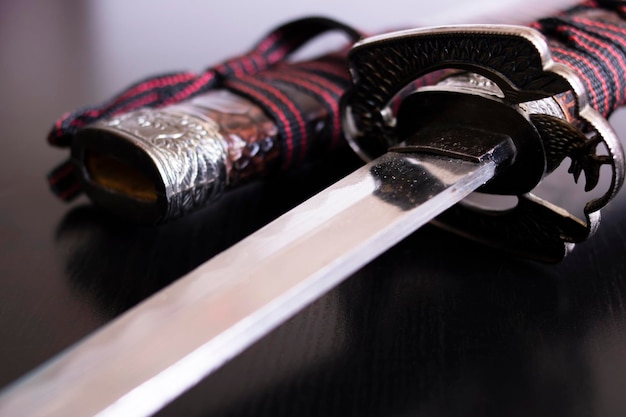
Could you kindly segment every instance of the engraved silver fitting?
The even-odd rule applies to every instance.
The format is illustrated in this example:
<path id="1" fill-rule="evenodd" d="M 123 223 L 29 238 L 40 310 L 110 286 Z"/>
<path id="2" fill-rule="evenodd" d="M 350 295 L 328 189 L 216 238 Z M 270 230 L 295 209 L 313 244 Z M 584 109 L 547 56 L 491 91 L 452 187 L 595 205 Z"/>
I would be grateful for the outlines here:
<path id="1" fill-rule="evenodd" d="M 176 105 L 160 109 L 143 109 L 127 113 L 94 124 L 80 131 L 72 145 L 72 159 L 79 172 L 84 190 L 93 201 L 122 216 L 137 222 L 152 223 L 177 217 L 194 210 L 217 198 L 227 186 L 226 145 L 216 122 L 205 116 L 190 105 Z"/>

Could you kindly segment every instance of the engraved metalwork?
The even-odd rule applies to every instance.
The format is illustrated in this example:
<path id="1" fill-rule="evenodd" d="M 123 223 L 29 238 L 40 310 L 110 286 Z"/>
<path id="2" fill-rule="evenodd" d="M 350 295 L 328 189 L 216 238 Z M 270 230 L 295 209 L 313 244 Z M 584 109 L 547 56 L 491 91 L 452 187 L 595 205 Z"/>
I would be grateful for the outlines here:
<path id="1" fill-rule="evenodd" d="M 244 181 L 266 175 L 277 167 L 280 158 L 279 133 L 276 124 L 264 113 L 262 109 L 244 98 L 226 90 L 218 90 L 205 94 L 199 95 L 188 102 L 187 110 L 193 113 L 200 113 L 201 117 L 213 120 L 218 124 L 221 135 L 226 143 L 228 182 L 229 186 L 235 186 Z"/>
<path id="2" fill-rule="evenodd" d="M 435 86 L 426 86 L 421 88 L 421 90 L 448 88 L 458 91 L 466 91 L 471 94 L 475 94 L 477 92 L 482 92 L 494 96 L 502 98 L 504 95 L 496 83 L 488 78 L 479 74 L 470 72 L 457 72 L 437 82 Z"/>
<path id="3" fill-rule="evenodd" d="M 162 191 L 167 204 L 166 217 L 176 217 L 203 205 L 219 196 L 227 185 L 225 144 L 216 123 L 212 120 L 191 114 L 176 106 L 160 110 L 148 109 L 131 112 L 96 124 L 93 129 L 114 130 L 116 134 L 122 134 L 135 145 L 140 148 L 150 157 L 158 171 L 162 180 Z"/>
<path id="4" fill-rule="evenodd" d="M 539 32 L 525 27 L 494 25 L 431 28 L 398 32 L 366 39 L 356 44 L 348 57 L 355 88 L 343 100 L 344 131 L 351 146 L 367 161 L 403 141 L 401 125 L 390 112 L 394 97 L 415 79 L 442 69 L 453 69 L 464 72 L 449 77 L 436 86 L 420 89 L 415 95 L 439 90 L 472 95 L 497 97 L 505 106 L 517 108 L 541 138 L 545 155 L 545 176 L 552 172 L 566 157 L 572 160 L 570 172 L 576 182 L 584 172 L 586 192 L 598 186 L 602 166 L 610 166 L 610 184 L 602 196 L 587 202 L 583 210 L 584 220 L 578 219 L 559 207 L 528 193 L 516 193 L 519 201 L 514 209 L 498 212 L 458 206 L 437 220 L 446 227 L 480 241 L 537 259 L 557 261 L 567 254 L 572 244 L 590 236 L 598 226 L 599 212 L 616 194 L 624 181 L 624 155 L 618 139 L 606 120 L 589 105 L 585 88 L 574 70 L 552 60 L 548 44 Z"/>
<path id="5" fill-rule="evenodd" d="M 498 25 L 458 26 L 429 28 L 404 31 L 369 38 L 355 44 L 349 55 L 349 66 L 355 86 L 344 98 L 344 117 L 353 120 L 346 126 L 354 126 L 355 130 L 348 128 L 345 132 L 348 139 L 358 152 L 370 158 L 384 152 L 398 140 L 394 131 L 383 122 L 382 113 L 396 93 L 419 77 L 443 69 L 454 68 L 474 72 L 490 79 L 498 85 L 509 103 L 517 103 L 549 97 L 569 89 L 569 84 L 558 73 L 550 71 L 546 63 L 552 64 L 544 38 L 536 31 L 524 27 Z"/>

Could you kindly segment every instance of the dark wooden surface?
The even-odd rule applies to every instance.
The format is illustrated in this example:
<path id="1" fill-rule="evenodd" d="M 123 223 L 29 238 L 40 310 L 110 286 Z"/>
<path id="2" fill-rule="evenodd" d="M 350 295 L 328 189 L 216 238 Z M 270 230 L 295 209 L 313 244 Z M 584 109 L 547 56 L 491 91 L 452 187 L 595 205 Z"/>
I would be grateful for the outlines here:
<path id="1" fill-rule="evenodd" d="M 162 411 L 163 416 L 564 416 L 626 416 L 626 311 L 626 196 L 623 192 L 603 213 L 602 227 L 592 240 L 580 245 L 563 264 L 548 266 L 515 259 L 428 226 L 409 237 L 198 385 Z M 49 124 L 63 111 L 101 99 L 86 33 L 90 30 L 81 2 L 67 2 L 67 7 L 40 6 L 35 9 L 10 0 L 0 4 L 0 123 L 2 130 L 0 168 L 0 388 L 7 385 L 132 306 L 358 164 L 348 153 L 280 179 L 253 183 L 224 197 L 219 203 L 188 218 L 158 227 L 132 227 L 98 212 L 83 198 L 69 205 L 57 201 L 46 188 L 45 173 L 66 156 L 44 143 Z M 623 116 L 613 119 L 621 136 L 626 137 Z"/>

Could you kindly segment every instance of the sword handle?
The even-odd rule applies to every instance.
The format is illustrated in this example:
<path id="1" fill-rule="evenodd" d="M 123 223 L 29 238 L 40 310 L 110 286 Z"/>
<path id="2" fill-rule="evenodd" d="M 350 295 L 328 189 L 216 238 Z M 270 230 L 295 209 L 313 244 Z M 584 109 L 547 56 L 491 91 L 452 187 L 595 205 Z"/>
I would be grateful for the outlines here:
<path id="1" fill-rule="evenodd" d="M 526 117 L 528 125 L 541 136 L 543 159 L 534 159 L 529 163 L 541 171 L 538 176 L 531 172 L 532 181 L 520 184 L 515 166 L 527 160 L 528 153 L 518 152 L 516 164 L 483 188 L 487 191 L 515 195 L 519 202 L 514 208 L 497 212 L 459 204 L 436 220 L 449 229 L 505 250 L 543 261 L 559 261 L 570 251 L 574 244 L 591 236 L 599 224 L 599 210 L 613 198 L 621 187 L 624 176 L 624 156 L 619 140 L 604 118 L 622 101 L 616 99 L 600 109 L 602 115 L 593 107 L 607 101 L 607 92 L 622 88 L 623 77 L 592 78 L 589 74 L 599 72 L 606 54 L 615 54 L 626 61 L 626 53 L 621 48 L 626 40 L 626 24 L 618 16 L 622 11 L 621 1 L 615 8 L 597 9 L 591 6 L 580 6 L 552 19 L 545 19 L 532 26 L 555 28 L 562 41 L 547 40 L 535 28 L 491 25 L 431 28 L 399 32 L 366 39 L 356 44 L 348 56 L 354 86 L 343 98 L 344 131 L 352 147 L 367 160 L 395 147 L 417 130 L 427 129 L 432 137 L 432 129 L 464 128 L 469 123 L 477 123 L 482 130 L 490 121 L 496 130 L 498 121 L 478 112 L 469 119 L 490 119 L 486 122 L 469 120 L 467 114 L 454 114 L 454 95 L 487 95 L 507 108 L 514 107 Z M 610 184 L 602 196 L 587 202 L 583 210 L 585 219 L 581 220 L 562 209 L 530 193 L 538 182 L 553 171 L 567 156 L 574 161 L 570 169 L 575 181 L 584 170 L 587 192 L 597 186 L 601 165 L 611 166 Z M 580 61 L 564 58 L 572 54 L 561 46 L 565 40 L 563 26 L 548 23 L 565 22 L 568 17 L 574 22 L 587 18 L 587 25 L 600 27 L 604 32 L 608 24 L 619 25 L 621 36 L 614 35 L 614 50 L 595 48 L 600 57 L 591 60 L 578 50 Z M 417 78 L 441 70 L 453 71 L 453 75 L 436 86 L 421 89 L 407 97 L 404 91 Z M 577 27 L 573 32 L 577 40 L 582 38 Z M 553 58 L 551 47 L 561 54 Z M 469 72 L 470 76 L 458 75 L 458 71 Z M 519 150 L 525 146 L 523 141 L 516 144 Z M 466 83 L 458 81 L 459 77 L 466 77 Z M 432 103 L 445 103 L 438 108 Z"/>

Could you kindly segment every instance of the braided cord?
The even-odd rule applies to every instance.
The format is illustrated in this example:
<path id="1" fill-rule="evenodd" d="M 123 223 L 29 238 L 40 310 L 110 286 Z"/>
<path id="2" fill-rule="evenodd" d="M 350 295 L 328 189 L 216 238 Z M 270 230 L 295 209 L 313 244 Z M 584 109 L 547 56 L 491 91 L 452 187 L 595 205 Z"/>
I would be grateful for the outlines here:
<path id="1" fill-rule="evenodd" d="M 626 19 L 626 1 L 599 1 L 595 0 L 585 2 L 556 16 L 539 20 L 531 26 L 539 30 L 548 38 L 554 61 L 568 65 L 575 70 L 585 84 L 591 105 L 605 117 L 609 117 L 612 112 L 626 103 Z"/>

